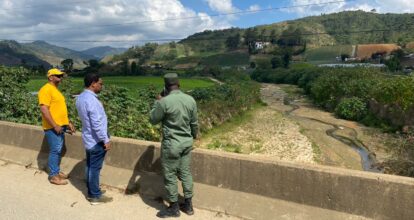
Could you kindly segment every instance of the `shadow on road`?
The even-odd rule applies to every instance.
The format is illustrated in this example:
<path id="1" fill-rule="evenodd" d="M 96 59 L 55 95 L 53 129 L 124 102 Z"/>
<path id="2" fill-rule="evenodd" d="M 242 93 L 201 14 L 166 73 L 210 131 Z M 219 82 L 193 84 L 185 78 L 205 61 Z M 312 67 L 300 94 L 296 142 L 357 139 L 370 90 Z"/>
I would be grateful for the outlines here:
<path id="1" fill-rule="evenodd" d="M 124 193 L 129 195 L 134 194 L 139 194 L 143 202 L 152 207 L 158 210 L 160 210 L 164 208 L 163 198 L 165 194 L 165 190 L 163 184 L 163 180 L 161 174 L 161 163 L 160 158 L 155 159 L 155 151 L 156 151 L 154 146 L 149 146 L 141 156 L 135 166 L 127 187 Z"/>
<path id="2" fill-rule="evenodd" d="M 81 192 L 85 197 L 86 198 L 88 194 L 88 190 L 87 190 L 85 173 L 86 163 L 86 159 L 84 159 L 76 164 L 70 172 L 69 175 L 69 180 L 71 184 Z"/>
<path id="3" fill-rule="evenodd" d="M 37 157 L 37 165 L 38 169 L 47 173 L 48 173 L 48 162 L 49 150 L 49 146 L 46 137 L 44 136 L 42 141 L 41 148 Z M 62 148 L 61 157 L 61 158 L 65 156 L 67 150 L 66 146 L 66 142 L 65 140 Z M 59 164 L 60 166 L 60 163 Z"/>

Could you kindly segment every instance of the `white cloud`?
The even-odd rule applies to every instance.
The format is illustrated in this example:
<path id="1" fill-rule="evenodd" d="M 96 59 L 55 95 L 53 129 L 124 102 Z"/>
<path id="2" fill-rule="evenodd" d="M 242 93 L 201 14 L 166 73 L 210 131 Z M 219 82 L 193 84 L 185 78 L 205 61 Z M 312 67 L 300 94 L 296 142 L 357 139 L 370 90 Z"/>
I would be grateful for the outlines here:
<path id="1" fill-rule="evenodd" d="M 261 7 L 259 5 L 255 4 L 256 5 L 252 5 L 247 9 L 250 11 L 256 11 L 261 9 Z"/>
<path id="2" fill-rule="evenodd" d="M 210 8 L 214 11 L 221 13 L 229 13 L 234 12 L 239 10 L 233 6 L 232 1 L 233 0 L 205 0 L 208 4 Z"/>
<path id="3" fill-rule="evenodd" d="M 0 39 L 20 39 L 74 41 L 106 41 L 126 40 L 133 41 L 137 40 L 182 38 L 194 33 L 208 29 L 220 29 L 230 27 L 229 17 L 214 18 L 204 13 L 197 13 L 192 9 L 184 7 L 179 0 L 100 0 L 99 4 L 93 1 L 89 3 L 85 1 L 73 4 L 59 4 L 51 0 L 5 0 L 0 2 Z M 97 42 L 88 44 L 82 43 L 62 43 L 50 41 L 51 43 L 78 49 L 82 49 L 102 45 L 107 45 L 128 47 L 135 43 L 126 42 L 122 43 L 103 43 Z M 193 17 L 196 19 L 176 19 L 174 18 Z M 161 22 L 158 20 L 170 20 Z M 147 22 L 149 21 L 159 21 L 159 22 Z M 113 24 L 124 24 L 122 25 L 111 25 Z"/>
<path id="4" fill-rule="evenodd" d="M 414 11 L 414 4 L 413 0 L 375 0 L 375 1 L 378 6 L 378 11 L 382 13 L 388 12 L 399 13 L 413 13 Z"/>
<path id="5" fill-rule="evenodd" d="M 342 11 L 347 10 L 359 10 L 370 11 L 375 8 L 379 13 L 385 13 L 389 12 L 394 13 L 414 13 L 414 4 L 413 0 L 360 0 L 340 2 L 328 4 L 323 3 L 335 2 L 331 0 L 291 0 L 291 6 L 299 6 L 293 8 L 287 9 L 284 11 L 295 13 L 301 16 L 317 15 L 323 13 L 330 13 Z M 304 5 L 308 5 L 310 4 L 316 4 L 312 6 L 302 7 L 300 6 Z"/>
<path id="6" fill-rule="evenodd" d="M 342 10 L 346 3 L 344 2 L 335 3 L 329 4 L 323 4 L 328 2 L 330 1 L 324 0 L 291 0 L 291 4 L 292 8 L 286 9 L 284 9 L 284 11 L 296 13 L 301 16 L 317 15 L 323 13 L 330 13 Z"/>

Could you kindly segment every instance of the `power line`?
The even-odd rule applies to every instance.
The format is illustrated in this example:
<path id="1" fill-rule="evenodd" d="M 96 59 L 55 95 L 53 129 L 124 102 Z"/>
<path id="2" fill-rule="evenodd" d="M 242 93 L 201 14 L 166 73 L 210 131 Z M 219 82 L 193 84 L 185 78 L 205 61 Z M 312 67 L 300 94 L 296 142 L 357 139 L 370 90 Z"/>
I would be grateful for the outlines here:
<path id="1" fill-rule="evenodd" d="M 317 3 L 298 5 L 293 6 L 275 7 L 263 9 L 251 10 L 237 11 L 239 12 L 224 13 L 205 15 L 185 17 L 180 17 L 164 19 L 154 20 L 149 20 L 133 22 L 118 23 L 112 24 L 95 25 L 86 27 L 66 28 L 51 29 L 35 31 L 30 31 L 18 32 L 3 34 L 1 35 L 8 35 L 21 34 L 34 33 L 49 32 L 56 31 L 71 30 L 75 30 L 95 28 L 109 27 L 118 26 L 149 23 L 163 22 L 183 20 L 189 20 L 205 18 L 214 17 L 226 16 L 235 15 L 246 14 L 250 14 L 268 11 L 282 10 L 285 9 L 299 8 L 325 5 L 341 3 L 356 1 L 357 0 L 339 0 L 337 1 L 333 1 L 321 3 Z"/>
<path id="2" fill-rule="evenodd" d="M 0 8 L 0 10 L 4 11 L 21 10 L 22 10 L 30 8 L 38 8 L 47 6 L 62 5 L 74 4 L 87 3 L 91 3 L 91 1 L 89 0 L 88 1 L 84 0 L 82 1 L 77 1 L 67 2 L 63 2 L 56 4 L 50 4 L 34 5 L 30 5 L 22 7 L 14 7 L 6 9 L 4 8 Z"/>
<path id="3" fill-rule="evenodd" d="M 224 40 L 229 37 L 216 37 L 214 38 L 196 38 L 192 39 L 184 38 L 175 38 L 153 39 L 129 40 L 56 40 L 50 39 L 45 41 L 67 43 L 71 42 L 78 43 L 122 43 L 145 42 L 162 42 L 179 41 L 183 40 L 192 41 L 203 41 Z M 298 34 L 285 34 L 280 36 L 287 37 L 312 36 L 317 35 L 348 35 L 366 33 L 392 32 L 401 31 L 406 31 L 414 29 L 414 26 L 413 27 L 409 27 L 389 29 L 375 29 L 367 30 L 345 31 L 337 32 L 333 31 L 329 32 L 314 32 Z M 39 40 L 20 39 L 15 41 L 31 42 Z M 268 35 L 264 35 L 260 37 L 268 38 L 273 37 Z M 404 25 L 414 25 L 413 23 L 408 23 Z M 1 40 L 8 40 L 6 39 L 0 39 Z"/>

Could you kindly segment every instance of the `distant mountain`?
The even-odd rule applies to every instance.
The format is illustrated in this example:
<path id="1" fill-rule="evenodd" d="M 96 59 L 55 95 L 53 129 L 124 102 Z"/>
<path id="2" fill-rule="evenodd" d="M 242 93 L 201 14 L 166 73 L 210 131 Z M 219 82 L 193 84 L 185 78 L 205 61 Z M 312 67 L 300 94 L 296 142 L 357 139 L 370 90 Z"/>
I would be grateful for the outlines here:
<path id="1" fill-rule="evenodd" d="M 30 43 L 21 44 L 24 48 L 41 59 L 46 61 L 51 64 L 55 66 L 57 65 L 61 65 L 61 61 L 65 59 L 72 59 L 74 63 L 75 68 L 85 67 L 83 60 L 96 59 L 94 56 L 88 55 L 81 52 L 58 46 L 52 45 L 44 41 L 35 41 Z"/>
<path id="2" fill-rule="evenodd" d="M 11 41 L 7 40 L 8 41 L 0 41 L 0 64 L 8 66 L 24 65 L 33 66 L 42 66 L 46 69 L 50 68 L 51 64 L 46 61 L 39 58 L 35 55 L 29 50 L 22 45 L 15 41 Z"/>
<path id="3" fill-rule="evenodd" d="M 101 59 L 109 55 L 115 55 L 120 54 L 126 51 L 128 49 L 124 48 L 115 48 L 108 46 L 103 46 L 99 47 L 94 47 L 86 50 L 80 51 L 84 54 L 96 57 L 97 58 Z"/>
<path id="4" fill-rule="evenodd" d="M 74 63 L 74 68 L 82 68 L 86 65 L 82 62 L 92 59 L 98 59 L 97 57 L 90 55 L 77 51 L 66 48 L 53 45 L 48 43 L 44 41 L 35 41 L 31 43 L 19 43 L 15 41 L 7 40 L 3 41 L 0 41 L 0 65 L 14 66 L 18 65 L 37 66 L 42 66 L 47 69 L 52 66 L 56 66 L 61 65 L 61 61 L 68 59 L 72 59 Z"/>

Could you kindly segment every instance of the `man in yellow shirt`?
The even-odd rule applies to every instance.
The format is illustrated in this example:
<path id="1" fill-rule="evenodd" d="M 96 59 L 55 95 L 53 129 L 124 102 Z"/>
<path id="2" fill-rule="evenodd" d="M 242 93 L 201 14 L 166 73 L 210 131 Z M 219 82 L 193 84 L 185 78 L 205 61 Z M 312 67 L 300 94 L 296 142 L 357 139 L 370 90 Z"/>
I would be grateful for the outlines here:
<path id="1" fill-rule="evenodd" d="M 61 157 L 61 153 L 64 141 L 64 134 L 66 131 L 71 134 L 75 132 L 73 124 L 69 121 L 67 108 L 65 98 L 57 88 L 65 74 L 58 69 L 54 68 L 49 70 L 47 74 L 48 82 L 40 89 L 38 94 L 39 104 L 42 115 L 42 124 L 49 147 L 48 167 L 49 169 L 49 180 L 52 184 L 63 185 L 69 183 L 65 180 L 69 177 L 60 170 L 59 165 Z"/>

